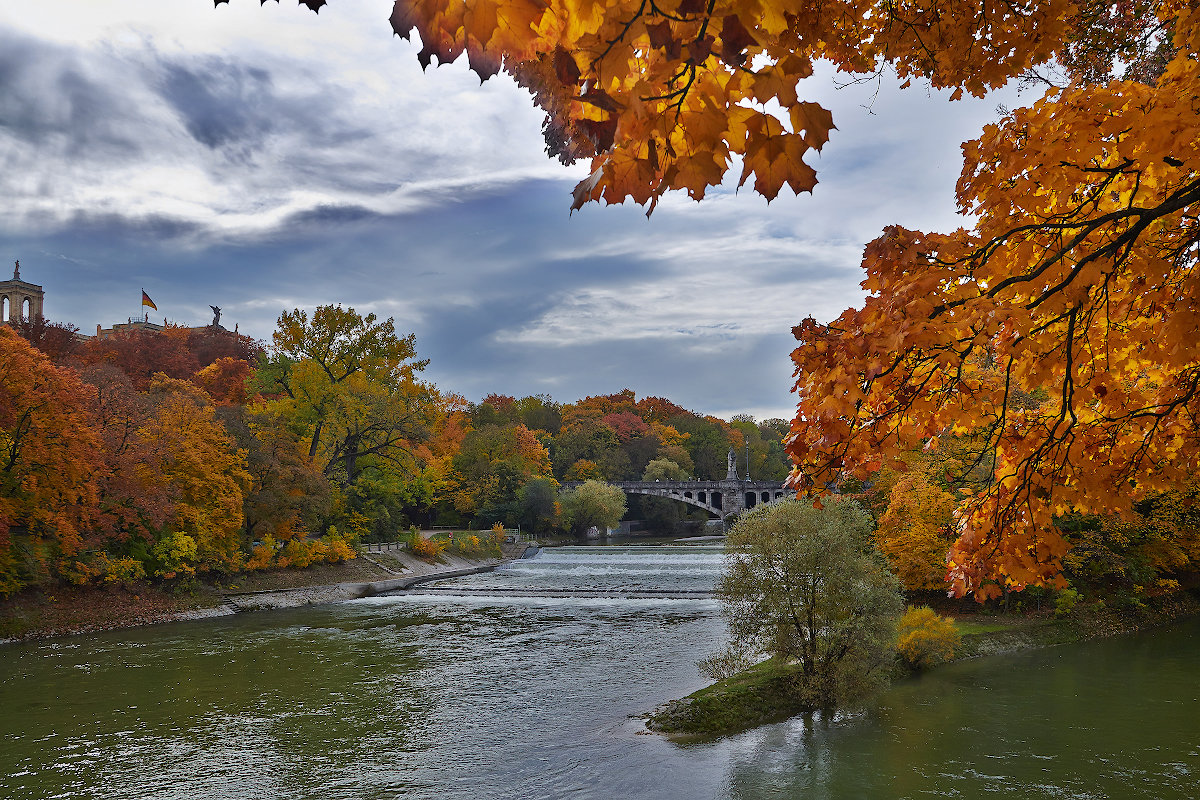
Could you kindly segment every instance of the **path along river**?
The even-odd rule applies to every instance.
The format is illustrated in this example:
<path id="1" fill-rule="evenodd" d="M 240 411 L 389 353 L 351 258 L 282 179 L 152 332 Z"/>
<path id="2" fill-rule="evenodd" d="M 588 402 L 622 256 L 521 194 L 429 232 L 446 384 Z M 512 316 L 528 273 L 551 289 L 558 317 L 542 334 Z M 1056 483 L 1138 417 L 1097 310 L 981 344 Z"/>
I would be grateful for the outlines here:
<path id="1" fill-rule="evenodd" d="M 1188 798 L 1200 796 L 1200 628 L 1196 621 L 1153 633 L 958 664 L 897 685 L 870 711 L 831 719 L 803 717 L 714 742 L 680 746 L 642 731 L 636 715 L 704 684 L 694 662 L 714 649 L 723 630 L 712 599 L 625 596 L 634 589 L 691 591 L 710 587 L 720 571 L 722 555 L 713 548 L 579 547 L 543 551 L 540 557 L 451 583 L 467 592 L 434 591 L 0 647 L 0 797 L 171 800 L 342 798 L 921 798 L 935 796 L 1029 798 Z M 513 590 L 584 590 L 565 596 L 525 596 Z"/>

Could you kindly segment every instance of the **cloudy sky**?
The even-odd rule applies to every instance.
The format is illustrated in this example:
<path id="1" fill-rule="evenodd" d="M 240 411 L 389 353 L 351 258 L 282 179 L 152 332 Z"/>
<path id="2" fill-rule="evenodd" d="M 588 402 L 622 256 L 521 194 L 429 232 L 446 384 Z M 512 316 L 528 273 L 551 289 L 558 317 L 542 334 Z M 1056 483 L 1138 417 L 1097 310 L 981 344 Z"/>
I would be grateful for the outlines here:
<path id="1" fill-rule="evenodd" d="M 570 191 L 587 167 L 565 167 L 544 156 L 539 113 L 524 92 L 502 75 L 481 86 L 463 63 L 420 72 L 415 46 L 390 34 L 390 0 L 333 0 L 317 16 L 294 4 L 235 0 L 214 10 L 211 0 L 41 0 L 0 5 L 0 272 L 20 258 L 23 278 L 45 286 L 47 316 L 89 330 L 137 315 L 143 287 L 168 319 L 189 325 L 209 322 L 209 303 L 223 307 L 222 323 L 266 340 L 281 310 L 337 303 L 395 318 L 400 332 L 414 332 L 431 381 L 476 401 L 489 392 L 517 395 L 548 393 L 562 401 L 629 388 L 705 413 L 790 417 L 790 327 L 809 314 L 826 321 L 861 301 L 861 248 L 888 223 L 928 230 L 958 227 L 951 193 L 961 165 L 959 144 L 996 116 L 996 106 L 1029 103 L 1010 90 L 979 101 L 948 102 L 946 94 L 915 87 L 901 93 L 890 80 L 848 87 L 826 70 L 803 82 L 803 94 L 831 109 L 839 129 L 814 164 L 821 181 L 814 194 L 766 201 L 731 184 L 699 205 L 680 195 L 660 205 L 649 221 L 638 206 L 588 207 L 570 216 Z"/>

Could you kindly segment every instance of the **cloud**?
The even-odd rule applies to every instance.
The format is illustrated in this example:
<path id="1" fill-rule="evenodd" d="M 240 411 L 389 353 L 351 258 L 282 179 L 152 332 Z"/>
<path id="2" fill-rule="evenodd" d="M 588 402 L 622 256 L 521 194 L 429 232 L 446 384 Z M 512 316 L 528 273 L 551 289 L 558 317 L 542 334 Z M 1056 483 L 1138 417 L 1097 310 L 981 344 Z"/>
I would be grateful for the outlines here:
<path id="1" fill-rule="evenodd" d="M 88 329 L 138 313 L 141 287 L 150 292 L 166 317 L 193 325 L 209 321 L 208 303 L 223 307 L 223 321 L 266 340 L 281 310 L 337 302 L 397 319 L 399 329 L 417 333 L 419 353 L 433 359 L 427 375 L 441 386 L 476 399 L 491 391 L 517 395 L 546 391 L 563 401 L 627 387 L 709 413 L 789 416 L 791 327 L 809 314 L 826 321 L 862 300 L 862 247 L 890 223 L 927 230 L 957 227 L 952 191 L 960 168 L 959 142 L 976 134 L 998 102 L 1020 105 L 1011 95 L 947 104 L 944 93 L 896 90 L 895 80 L 840 89 L 827 68 L 802 83 L 801 92 L 831 109 L 839 129 L 812 162 L 821 182 L 812 195 L 766 200 L 736 186 L 736 173 L 699 205 L 678 194 L 666 197 L 648 221 L 640 208 L 589 206 L 570 216 L 570 188 L 588 169 L 563 167 L 544 155 L 539 113 L 525 93 L 503 76 L 481 85 L 462 63 L 421 73 L 413 45 L 393 37 L 378 7 L 341 2 L 315 15 L 297 7 L 236 0 L 215 10 L 201 0 L 39 0 L 12 14 L 0 11 L 0 187 L 8 212 L 0 222 L 0 252 L 22 259 L 22 274 L 46 286 L 48 314 Z"/>

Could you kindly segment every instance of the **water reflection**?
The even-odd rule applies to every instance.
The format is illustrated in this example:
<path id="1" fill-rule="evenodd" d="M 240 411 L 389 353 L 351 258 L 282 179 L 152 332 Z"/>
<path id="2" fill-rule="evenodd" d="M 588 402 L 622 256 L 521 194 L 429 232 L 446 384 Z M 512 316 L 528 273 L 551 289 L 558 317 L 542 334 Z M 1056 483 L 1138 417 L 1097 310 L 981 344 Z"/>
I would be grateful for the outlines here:
<path id="1" fill-rule="evenodd" d="M 1194 665 L 1200 653 L 1200 623 L 1193 621 L 1169 630 L 954 665 L 897 685 L 871 711 L 824 720 L 818 715 L 801 717 L 735 738 L 728 746 L 727 796 L 735 798 L 921 798 L 930 796 L 1052 798 L 1194 798 L 1200 795 L 1200 696 Z"/>

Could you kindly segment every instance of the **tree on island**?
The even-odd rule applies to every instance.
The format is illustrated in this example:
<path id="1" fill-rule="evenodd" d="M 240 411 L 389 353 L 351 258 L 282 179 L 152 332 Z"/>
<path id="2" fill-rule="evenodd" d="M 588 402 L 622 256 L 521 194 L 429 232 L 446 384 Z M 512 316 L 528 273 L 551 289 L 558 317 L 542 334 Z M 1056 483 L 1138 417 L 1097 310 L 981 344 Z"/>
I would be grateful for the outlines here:
<path id="1" fill-rule="evenodd" d="M 742 666 L 761 653 L 798 666 L 794 692 L 811 708 L 830 708 L 855 702 L 885 687 L 895 656 L 896 623 L 905 608 L 898 581 L 871 543 L 872 520 L 856 502 L 835 496 L 826 500 L 823 509 L 802 501 L 785 501 L 755 508 L 736 523 L 725 542 L 732 557 L 717 587 L 730 638 L 727 652 L 707 661 L 711 673 L 713 665 Z"/>

